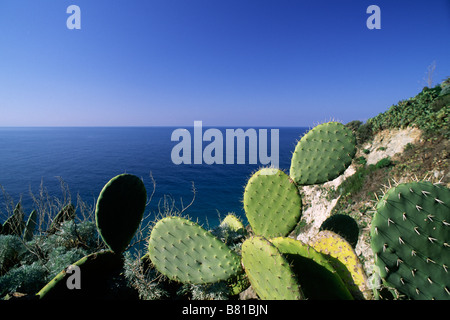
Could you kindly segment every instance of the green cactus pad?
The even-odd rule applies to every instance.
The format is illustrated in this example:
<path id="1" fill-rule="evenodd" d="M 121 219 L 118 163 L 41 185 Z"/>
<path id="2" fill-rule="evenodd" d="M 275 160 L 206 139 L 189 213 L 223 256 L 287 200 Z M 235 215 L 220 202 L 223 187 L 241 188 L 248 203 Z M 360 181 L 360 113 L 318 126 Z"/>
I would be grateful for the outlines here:
<path id="1" fill-rule="evenodd" d="M 266 300 L 296 300 L 303 299 L 303 295 L 298 280 L 287 259 L 279 251 L 276 247 L 263 237 L 257 236 L 247 239 L 242 246 L 242 260 L 245 271 L 254 290 L 261 299 Z"/>
<path id="2" fill-rule="evenodd" d="M 184 283 L 199 284 L 212 283 L 231 278 L 237 276 L 242 270 L 239 256 L 231 250 L 222 242 L 200 226 L 192 221 L 179 217 L 166 217 L 156 223 L 151 233 L 148 247 L 150 258 L 156 269 L 170 279 Z"/>
<path id="3" fill-rule="evenodd" d="M 112 292 L 111 282 L 113 277 L 117 277 L 123 267 L 123 256 L 108 250 L 94 253 L 86 256 L 77 261 L 73 265 L 79 267 L 79 272 L 80 288 L 68 288 L 68 282 L 73 283 L 70 279 L 73 275 L 64 269 L 57 275 L 45 286 L 37 293 L 38 299 L 53 300 L 66 300 L 68 301 L 76 299 L 103 299 L 120 298 L 120 296 L 113 296 L 115 292 Z"/>
<path id="4" fill-rule="evenodd" d="M 386 282 L 411 299 L 424 300 L 432 299 L 443 300 L 450 300 L 450 278 L 449 274 L 450 262 L 450 189 L 427 182 L 422 181 L 401 184 L 388 190 L 377 205 L 371 228 L 371 244 L 376 258 L 375 260 L 381 276 Z"/>
<path id="5" fill-rule="evenodd" d="M 268 238 L 280 236 L 285 236 L 294 229 L 300 219 L 302 211 L 302 203 L 298 188 L 289 177 L 283 171 L 272 168 L 265 168 L 256 172 L 249 180 L 244 192 L 244 209 L 248 220 L 255 234 Z"/>
<path id="6" fill-rule="evenodd" d="M 333 180 L 343 173 L 351 163 L 353 158 L 356 153 L 356 138 L 350 129 L 346 128 L 343 124 L 336 122 L 330 122 L 317 126 L 304 135 L 298 143 L 293 154 L 291 162 L 290 173 L 291 178 L 299 185 L 307 185 L 318 184 Z"/>
<path id="7" fill-rule="evenodd" d="M 97 203 L 95 215 L 97 228 L 103 240 L 111 250 L 117 253 L 123 252 L 129 244 L 135 233 L 142 219 L 147 200 L 147 194 L 144 184 L 141 179 L 136 176 L 129 174 L 121 174 L 111 179 L 104 187 L 100 193 Z"/>
<path id="8" fill-rule="evenodd" d="M 353 300 L 352 296 L 340 277 L 325 256 L 315 250 L 311 247 L 295 239 L 283 237 L 280 237 L 270 240 L 287 259 L 292 265 L 294 271 L 297 275 L 298 279 L 306 298 L 316 300 Z"/>
<path id="9" fill-rule="evenodd" d="M 220 227 L 225 228 L 227 228 L 232 231 L 236 232 L 245 231 L 245 228 L 241 220 L 235 215 L 231 213 L 229 214 L 228 214 L 220 224 Z"/>

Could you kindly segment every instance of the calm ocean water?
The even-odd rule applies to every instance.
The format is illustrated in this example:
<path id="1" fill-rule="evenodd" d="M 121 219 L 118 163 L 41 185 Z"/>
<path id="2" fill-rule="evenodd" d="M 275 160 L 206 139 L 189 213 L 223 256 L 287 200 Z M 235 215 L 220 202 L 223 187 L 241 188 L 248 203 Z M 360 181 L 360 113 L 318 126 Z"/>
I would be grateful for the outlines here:
<path id="1" fill-rule="evenodd" d="M 171 134 L 177 128 L 165 127 L 73 127 L 53 128 L 0 128 L 0 184 L 16 203 L 20 198 L 27 212 L 33 209 L 30 191 L 38 193 L 41 180 L 51 196 L 62 197 L 59 176 L 66 182 L 75 201 L 78 193 L 87 204 L 93 204 L 104 184 L 115 175 L 126 172 L 142 177 L 150 194 L 153 187 L 149 175 L 151 171 L 156 183 L 156 192 L 146 212 L 157 212 L 159 200 L 165 195 L 171 196 L 176 202 L 177 207 L 181 207 L 180 198 L 186 206 L 192 199 L 192 180 L 195 186 L 196 196 L 194 203 L 185 213 L 192 218 L 212 227 L 229 212 L 233 212 L 245 219 L 242 203 L 244 187 L 252 172 L 259 168 L 261 164 L 253 165 L 247 164 L 175 165 L 171 159 L 171 150 L 178 142 L 171 141 Z M 291 154 L 294 150 L 296 141 L 302 136 L 307 128 L 279 128 L 279 167 L 289 171 Z M 5 213 L 5 198 L 0 194 L 0 211 Z M 203 141 L 203 148 L 210 143 Z M 193 128 L 187 128 L 192 134 L 193 139 Z M 270 148 L 270 134 L 267 141 Z M 0 222 L 3 222 L 4 216 L 0 216 Z M 219 128 L 224 133 L 226 128 Z M 203 132 L 209 128 L 204 127 Z"/>

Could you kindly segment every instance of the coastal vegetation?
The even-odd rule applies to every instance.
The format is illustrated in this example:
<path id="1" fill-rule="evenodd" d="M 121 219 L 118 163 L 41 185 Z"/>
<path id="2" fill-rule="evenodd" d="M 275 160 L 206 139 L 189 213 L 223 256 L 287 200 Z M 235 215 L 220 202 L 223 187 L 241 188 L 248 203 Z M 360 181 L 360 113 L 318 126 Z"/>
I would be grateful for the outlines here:
<path id="1" fill-rule="evenodd" d="M 177 210 L 172 202 L 163 200 L 157 212 L 145 212 L 153 195 L 142 185 L 142 179 L 129 174 L 123 174 L 112 178 L 101 191 L 96 203 L 91 205 L 78 198 L 74 201 L 62 181 L 63 198 L 49 196 L 44 187 L 33 198 L 35 210 L 28 213 L 3 190 L 5 205 L 0 227 L 0 298 L 5 299 L 82 299 L 93 298 L 158 300 L 163 299 L 397 299 L 450 299 L 450 284 L 446 272 L 450 265 L 449 192 L 450 81 L 449 77 L 437 87 L 424 89 L 414 97 L 400 102 L 365 122 L 353 121 L 346 124 L 331 122 L 318 125 L 303 136 L 294 150 L 289 173 L 273 168 L 261 168 L 250 177 L 243 193 L 243 203 L 248 225 L 231 213 L 224 218 L 220 225 L 208 230 L 187 217 L 184 210 Z M 330 214 L 315 231 L 305 219 L 305 210 L 318 204 L 306 202 L 305 191 L 310 185 L 322 188 L 321 194 L 334 204 Z M 420 130 L 420 138 L 406 144 L 400 152 L 390 155 L 392 131 L 413 128 Z M 327 184 L 343 176 L 350 168 L 354 170 L 337 187 L 329 188 Z M 83 282 L 82 289 L 76 289 L 77 271 Z M 304 238 L 300 236 L 312 230 L 311 236 Z M 77 267 L 69 272 L 68 266 Z"/>

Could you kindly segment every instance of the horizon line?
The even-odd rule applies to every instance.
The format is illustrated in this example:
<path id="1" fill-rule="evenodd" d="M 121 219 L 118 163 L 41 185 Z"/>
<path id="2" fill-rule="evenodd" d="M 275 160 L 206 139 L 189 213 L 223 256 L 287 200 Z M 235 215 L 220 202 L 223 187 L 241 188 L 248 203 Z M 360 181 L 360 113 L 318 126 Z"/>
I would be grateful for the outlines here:
<path id="1" fill-rule="evenodd" d="M 194 124 L 186 126 L 187 125 L 69 125 L 65 126 L 57 125 L 59 126 L 43 125 L 26 125 L 8 126 L 4 126 L 0 125 L 0 129 L 15 128 L 52 128 L 115 128 L 185 128 L 194 128 Z M 244 126 L 240 125 L 202 125 L 202 127 L 207 128 L 308 128 L 311 126 L 301 125 L 297 126 L 287 125 L 248 125 Z"/>

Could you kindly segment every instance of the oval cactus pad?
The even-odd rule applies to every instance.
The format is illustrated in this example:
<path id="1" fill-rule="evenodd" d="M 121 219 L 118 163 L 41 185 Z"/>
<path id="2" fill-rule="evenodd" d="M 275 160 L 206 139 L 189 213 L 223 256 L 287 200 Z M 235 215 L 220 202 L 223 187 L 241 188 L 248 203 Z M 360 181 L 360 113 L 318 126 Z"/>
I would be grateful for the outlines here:
<path id="1" fill-rule="evenodd" d="M 353 296 L 357 299 L 363 299 L 368 296 L 367 278 L 363 267 L 356 253 L 350 243 L 334 232 L 327 230 L 323 230 L 318 233 L 310 242 L 309 244 L 316 250 L 327 256 L 327 257 L 334 268 L 338 273 Z"/>
<path id="2" fill-rule="evenodd" d="M 172 280 L 187 283 L 197 284 L 212 283 L 228 279 L 239 274 L 242 270 L 239 256 L 213 235 L 197 224 L 189 220 L 179 217 L 166 217 L 157 222 L 153 228 L 150 238 L 148 247 L 150 258 L 157 270 Z"/>
<path id="3" fill-rule="evenodd" d="M 376 261 L 381 277 L 400 292 L 412 299 L 426 300 L 431 299 L 450 300 L 450 189 L 427 182 L 420 182 L 404 183 L 389 189 L 378 203 L 372 223 L 371 234 L 372 239 L 371 244 L 376 257 Z"/>
<path id="4" fill-rule="evenodd" d="M 285 237 L 278 237 L 270 240 L 273 245 L 284 255 L 291 264 L 293 269 L 297 276 L 303 292 L 308 299 L 335 300 L 352 300 L 353 298 L 340 277 L 325 256 L 308 245 L 304 244 L 298 240 Z"/>
<path id="5" fill-rule="evenodd" d="M 247 275 L 253 288 L 259 297 L 264 300 L 298 300 L 303 298 L 303 294 L 300 288 L 297 278 L 288 261 L 279 251 L 276 247 L 263 237 L 257 236 L 246 240 L 242 246 L 242 261 Z"/>
<path id="6" fill-rule="evenodd" d="M 104 187 L 101 191 L 97 202 L 95 215 L 97 227 L 103 240 L 111 250 L 117 253 L 123 252 L 129 244 L 141 222 L 147 201 L 147 194 L 144 184 L 141 179 L 136 176 L 129 174 L 121 174 L 111 179 Z"/>
<path id="7" fill-rule="evenodd" d="M 356 138 L 350 129 L 346 128 L 343 124 L 336 122 L 329 122 L 317 126 L 304 135 L 298 143 L 293 154 L 291 162 L 290 173 L 291 178 L 299 185 L 307 185 L 318 184 L 333 180 L 342 174 L 351 163 L 356 153 Z"/>
<path id="8" fill-rule="evenodd" d="M 258 171 L 250 178 L 244 192 L 244 208 L 248 221 L 252 228 L 255 234 L 268 238 L 279 236 L 285 236 L 294 229 L 300 219 L 302 206 L 301 196 L 297 187 L 289 177 L 281 170 L 270 168 L 266 168 Z"/>

